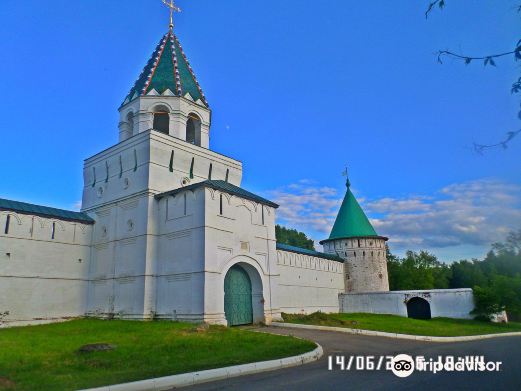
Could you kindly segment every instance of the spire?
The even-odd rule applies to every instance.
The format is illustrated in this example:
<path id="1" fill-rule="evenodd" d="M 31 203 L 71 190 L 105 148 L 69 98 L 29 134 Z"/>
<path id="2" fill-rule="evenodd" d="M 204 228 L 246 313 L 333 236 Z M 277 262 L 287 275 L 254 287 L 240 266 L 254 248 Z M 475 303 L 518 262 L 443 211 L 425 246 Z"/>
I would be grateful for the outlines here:
<path id="1" fill-rule="evenodd" d="M 345 196 L 328 240 L 356 237 L 376 237 L 378 235 L 374 229 L 351 191 L 350 187 L 351 185 L 348 178 L 346 182 L 347 190 Z"/>
<path id="2" fill-rule="evenodd" d="M 342 174 L 342 175 L 346 177 L 346 187 L 349 188 L 350 188 L 351 185 L 348 174 L 348 168 L 346 167 Z"/>
<path id="3" fill-rule="evenodd" d="M 141 96 L 153 95 L 186 96 L 187 93 L 194 102 L 200 100 L 204 105 L 208 107 L 208 103 L 184 52 L 178 39 L 170 29 L 162 38 L 144 69 L 125 99 L 122 105 L 126 104 Z"/>

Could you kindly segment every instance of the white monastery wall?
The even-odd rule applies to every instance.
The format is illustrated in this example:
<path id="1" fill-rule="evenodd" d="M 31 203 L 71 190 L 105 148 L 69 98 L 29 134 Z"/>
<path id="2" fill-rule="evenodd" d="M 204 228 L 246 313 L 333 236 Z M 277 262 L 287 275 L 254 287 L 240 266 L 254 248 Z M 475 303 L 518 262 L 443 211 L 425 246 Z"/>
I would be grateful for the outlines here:
<path id="1" fill-rule="evenodd" d="M 472 289 L 443 289 L 439 290 L 397 291 L 383 292 L 348 293 L 340 295 L 340 312 L 345 313 L 364 313 L 387 314 L 397 315 L 407 317 L 407 301 L 415 297 L 419 297 L 428 301 L 430 305 L 432 317 L 444 317 L 469 319 L 473 317 L 469 314 L 474 308 L 473 294 Z"/>
<path id="2" fill-rule="evenodd" d="M 281 312 L 309 314 L 318 311 L 329 313 L 338 312 L 339 308 L 338 295 L 344 292 L 343 270 L 344 266 L 342 262 L 296 253 L 277 250 L 277 264 L 280 275 L 279 282 L 280 307 Z"/>
<path id="3" fill-rule="evenodd" d="M 0 211 L 0 325 L 18 325 L 40 323 L 81 316 L 85 313 L 86 303 L 87 279 L 89 265 L 92 225 L 82 223 L 15 213 L 11 211 Z M 6 218 L 10 216 L 9 231 L 5 234 Z"/>

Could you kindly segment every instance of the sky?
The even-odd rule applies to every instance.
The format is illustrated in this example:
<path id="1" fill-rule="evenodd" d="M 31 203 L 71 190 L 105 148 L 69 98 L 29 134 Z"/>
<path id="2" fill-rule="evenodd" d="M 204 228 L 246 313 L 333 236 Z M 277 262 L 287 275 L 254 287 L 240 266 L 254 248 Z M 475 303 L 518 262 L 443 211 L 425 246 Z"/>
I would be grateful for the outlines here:
<path id="1" fill-rule="evenodd" d="M 498 59 L 495 67 L 449 60 L 439 65 L 435 52 L 445 49 L 476 56 L 512 50 L 521 34 L 521 24 L 515 0 L 447 0 L 445 10 L 434 10 L 427 20 L 424 15 L 429 0 L 406 1 L 298 0 L 177 0 L 183 12 L 176 16 L 176 32 L 212 108 L 211 149 L 244 162 L 243 187 L 280 203 L 278 223 L 304 231 L 317 242 L 327 237 L 346 189 L 342 172 L 347 165 L 353 190 L 380 235 L 388 236 L 391 250 L 399 255 L 408 250 L 429 250 L 445 261 L 484 256 L 492 242 L 504 239 L 509 231 L 521 228 L 521 137 L 513 140 L 507 149 L 493 149 L 481 156 L 473 151 L 473 143 L 493 144 L 521 126 L 518 116 L 520 98 L 510 94 L 510 86 L 520 75 L 520 63 L 510 58 Z M 79 208 L 81 198 L 83 160 L 118 142 L 118 108 L 168 26 L 168 9 L 158 0 L 129 0 L 125 1 L 3 0 L 0 9 L 0 70 L 3 92 L 0 98 L 1 137 L 0 170 L 0 197 L 69 209 Z"/>

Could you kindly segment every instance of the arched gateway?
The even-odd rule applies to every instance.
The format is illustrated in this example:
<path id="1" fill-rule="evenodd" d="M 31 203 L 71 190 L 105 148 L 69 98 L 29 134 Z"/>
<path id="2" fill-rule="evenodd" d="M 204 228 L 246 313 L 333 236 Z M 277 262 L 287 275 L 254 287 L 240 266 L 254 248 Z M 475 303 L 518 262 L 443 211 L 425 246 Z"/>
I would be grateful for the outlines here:
<path id="1" fill-rule="evenodd" d="M 407 313 L 409 318 L 420 319 L 431 319 L 431 312 L 430 305 L 428 301 L 422 298 L 418 297 L 412 297 L 407 303 Z"/>
<path id="2" fill-rule="evenodd" d="M 229 270 L 225 278 L 224 287 L 225 295 L 224 299 L 225 315 L 229 326 L 243 325 L 253 323 L 252 292 L 252 284 L 247 272 L 240 265 L 234 265 Z"/>

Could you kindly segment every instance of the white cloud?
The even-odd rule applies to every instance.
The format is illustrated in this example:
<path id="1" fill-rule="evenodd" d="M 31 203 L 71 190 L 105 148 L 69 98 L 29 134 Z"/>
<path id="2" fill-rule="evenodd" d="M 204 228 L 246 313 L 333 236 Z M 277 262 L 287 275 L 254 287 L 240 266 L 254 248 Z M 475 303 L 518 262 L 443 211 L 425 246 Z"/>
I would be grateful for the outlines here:
<path id="1" fill-rule="evenodd" d="M 298 183 L 289 185 L 287 187 L 269 192 L 269 197 L 281 206 L 277 212 L 278 219 L 283 223 L 289 226 L 306 231 L 310 230 L 326 235 L 331 225 L 331 221 L 334 221 L 336 214 L 341 203 L 341 199 L 336 189 L 328 187 L 315 187 L 310 181 L 302 180 Z"/>
<path id="2" fill-rule="evenodd" d="M 430 249 L 469 246 L 487 246 L 496 241 L 503 240 L 509 231 L 521 228 L 521 186 L 492 179 L 484 179 L 448 185 L 431 195 L 413 195 L 395 198 L 367 199 L 358 194 L 359 200 L 378 233 L 389 237 L 392 247 L 396 249 Z M 302 181 L 270 192 L 272 199 L 281 205 L 277 213 L 280 223 L 302 230 L 315 239 L 319 240 L 327 237 L 333 224 L 344 194 L 333 188 L 316 186 L 312 182 Z"/>

